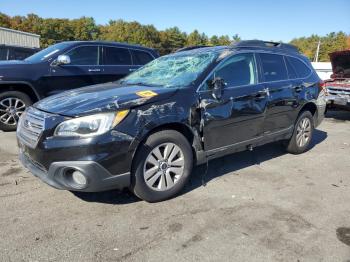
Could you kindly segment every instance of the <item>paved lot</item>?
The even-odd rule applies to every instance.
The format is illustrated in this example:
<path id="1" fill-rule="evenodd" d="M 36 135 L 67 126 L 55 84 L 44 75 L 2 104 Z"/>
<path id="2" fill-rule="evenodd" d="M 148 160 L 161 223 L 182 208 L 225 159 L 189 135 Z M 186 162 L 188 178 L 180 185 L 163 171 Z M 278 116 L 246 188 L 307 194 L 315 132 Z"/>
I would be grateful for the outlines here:
<path id="1" fill-rule="evenodd" d="M 92 194 L 75 194 L 65 191 L 58 191 L 44 184 L 21 168 L 17 160 L 14 133 L 0 133 L 0 261 L 7 261 L 215 261 L 350 261 L 350 174 L 350 112 L 330 112 L 327 118 L 317 130 L 312 149 L 303 155 L 285 154 L 278 144 L 267 145 L 250 152 L 243 152 L 210 162 L 206 187 L 202 186 L 203 166 L 196 169 L 191 182 L 181 196 L 163 203 L 151 204 L 139 200 L 125 192 L 108 192 Z"/>

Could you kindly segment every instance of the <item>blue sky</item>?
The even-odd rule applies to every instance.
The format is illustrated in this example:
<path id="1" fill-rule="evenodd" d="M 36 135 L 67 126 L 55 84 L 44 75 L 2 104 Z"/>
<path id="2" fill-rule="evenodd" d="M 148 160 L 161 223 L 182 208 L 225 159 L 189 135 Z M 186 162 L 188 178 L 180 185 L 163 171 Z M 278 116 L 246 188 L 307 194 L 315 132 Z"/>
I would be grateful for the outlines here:
<path id="1" fill-rule="evenodd" d="M 259 39 L 279 41 L 288 41 L 295 37 L 308 36 L 314 33 L 321 35 L 334 31 L 343 31 L 350 34 L 350 0 L 319 1 L 311 0 L 276 1 L 268 0 L 246 0 L 242 1 L 206 0 L 195 1 L 187 0 L 176 0 L 170 1 L 162 0 L 101 0 L 97 1 L 85 0 L 0 0 L 0 11 L 9 15 L 25 15 L 29 13 L 35 13 L 42 17 L 71 18 L 77 18 L 83 16 L 91 16 L 100 24 L 105 24 L 111 19 L 123 19 L 129 21 L 137 21 L 144 24 L 153 24 L 159 29 L 164 29 L 173 26 L 178 26 L 182 31 L 190 32 L 195 29 L 204 32 L 210 36 L 215 34 L 219 35 L 226 34 L 231 36 L 237 33 L 244 39 Z"/>

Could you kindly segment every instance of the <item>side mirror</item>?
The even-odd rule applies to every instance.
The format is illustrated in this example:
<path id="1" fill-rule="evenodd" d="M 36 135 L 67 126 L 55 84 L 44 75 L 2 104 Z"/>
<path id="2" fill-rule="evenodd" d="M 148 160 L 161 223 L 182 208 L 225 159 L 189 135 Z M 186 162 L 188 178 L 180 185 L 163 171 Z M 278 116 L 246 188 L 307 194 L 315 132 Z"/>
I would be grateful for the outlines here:
<path id="1" fill-rule="evenodd" d="M 71 63 L 70 57 L 67 55 L 59 55 L 56 60 L 55 65 L 66 65 Z"/>
<path id="2" fill-rule="evenodd" d="M 211 91 L 212 91 L 212 95 L 215 99 L 220 100 L 222 96 L 223 92 L 223 90 L 226 84 L 224 80 L 225 79 L 223 79 L 219 77 L 215 77 L 213 80 L 209 80 L 208 82 L 208 86 Z"/>

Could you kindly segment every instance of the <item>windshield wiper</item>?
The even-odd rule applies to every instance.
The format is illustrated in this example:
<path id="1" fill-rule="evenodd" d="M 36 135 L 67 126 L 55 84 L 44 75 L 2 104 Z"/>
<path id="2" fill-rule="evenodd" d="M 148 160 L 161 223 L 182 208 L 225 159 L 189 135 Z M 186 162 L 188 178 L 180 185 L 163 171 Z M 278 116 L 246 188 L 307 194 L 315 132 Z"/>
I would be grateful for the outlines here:
<path id="1" fill-rule="evenodd" d="M 128 85 L 128 86 L 131 85 L 139 85 L 153 87 L 159 87 L 163 85 L 160 85 L 152 84 L 141 82 L 130 83 L 126 82 L 121 82 L 121 84 Z"/>

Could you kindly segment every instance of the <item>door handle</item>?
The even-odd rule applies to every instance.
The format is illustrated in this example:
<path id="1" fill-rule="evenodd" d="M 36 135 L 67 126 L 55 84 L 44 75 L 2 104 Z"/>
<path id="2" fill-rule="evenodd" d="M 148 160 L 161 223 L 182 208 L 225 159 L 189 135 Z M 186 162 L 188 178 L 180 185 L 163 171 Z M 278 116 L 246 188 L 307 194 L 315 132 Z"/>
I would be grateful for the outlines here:
<path id="1" fill-rule="evenodd" d="M 88 69 L 88 72 L 99 72 L 102 70 L 100 69 Z"/>
<path id="2" fill-rule="evenodd" d="M 295 87 L 294 88 L 295 92 L 297 92 L 298 93 L 302 91 L 302 86 L 297 86 Z"/>
<path id="3" fill-rule="evenodd" d="M 265 91 L 260 91 L 256 93 L 254 97 L 256 99 L 262 99 L 266 98 L 266 94 L 267 95 Z"/>
<path id="4" fill-rule="evenodd" d="M 269 90 L 270 89 L 266 88 L 262 90 L 257 92 L 255 95 L 255 99 L 263 99 L 267 97 L 265 96 L 269 96 Z"/>
<path id="5" fill-rule="evenodd" d="M 129 72 L 132 72 L 138 70 L 136 69 L 131 68 L 130 70 L 129 68 Z"/>

